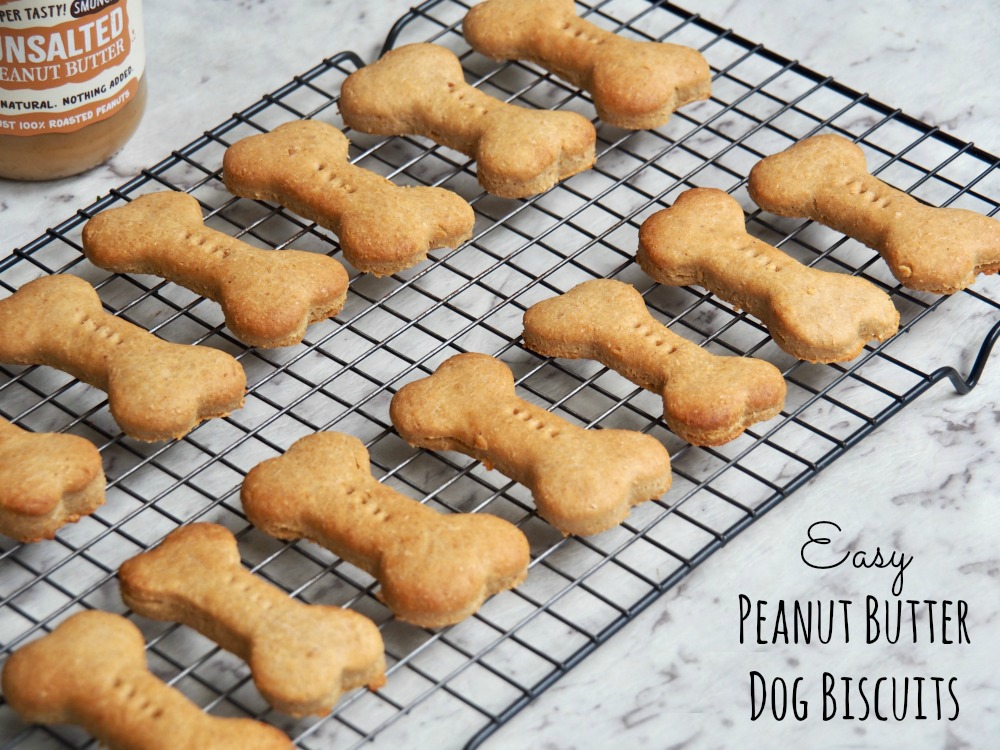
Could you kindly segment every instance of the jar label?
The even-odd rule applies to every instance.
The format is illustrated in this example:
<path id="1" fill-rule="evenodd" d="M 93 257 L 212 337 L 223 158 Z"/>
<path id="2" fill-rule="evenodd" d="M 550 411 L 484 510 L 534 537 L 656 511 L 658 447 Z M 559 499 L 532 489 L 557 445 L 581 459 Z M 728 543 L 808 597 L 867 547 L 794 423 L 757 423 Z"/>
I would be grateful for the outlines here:
<path id="1" fill-rule="evenodd" d="M 145 63 L 141 3 L 136 0 L 0 0 L 0 135 L 32 136 L 47 133 L 68 133 L 112 116 L 136 96 Z"/>

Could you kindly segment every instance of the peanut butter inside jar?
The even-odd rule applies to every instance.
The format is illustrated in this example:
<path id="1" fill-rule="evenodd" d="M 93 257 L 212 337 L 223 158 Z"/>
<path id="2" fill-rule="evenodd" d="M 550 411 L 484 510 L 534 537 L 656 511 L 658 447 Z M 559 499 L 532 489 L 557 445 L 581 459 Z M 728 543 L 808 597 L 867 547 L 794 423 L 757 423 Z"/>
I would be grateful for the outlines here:
<path id="1" fill-rule="evenodd" d="M 13 180 L 36 181 L 61 178 L 77 174 L 102 164 L 123 147 L 137 129 L 145 109 L 147 89 L 144 77 L 139 83 L 135 97 L 113 116 L 69 133 L 48 133 L 32 136 L 18 136 L 0 135 L 0 177 Z"/>
<path id="2" fill-rule="evenodd" d="M 146 103 L 145 56 L 141 0 L 0 0 L 0 178 L 23 180 L 49 180 L 74 175 L 101 164 L 125 145 L 139 125 Z"/>

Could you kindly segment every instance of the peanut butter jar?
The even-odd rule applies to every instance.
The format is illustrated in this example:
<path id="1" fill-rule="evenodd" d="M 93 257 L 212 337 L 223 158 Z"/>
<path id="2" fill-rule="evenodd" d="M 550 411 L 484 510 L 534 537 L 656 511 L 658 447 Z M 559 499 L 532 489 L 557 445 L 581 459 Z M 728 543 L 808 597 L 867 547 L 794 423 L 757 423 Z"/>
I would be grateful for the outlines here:
<path id="1" fill-rule="evenodd" d="M 23 180 L 47 180 L 74 175 L 105 162 L 126 143 L 138 127 L 146 102 L 145 53 L 140 0 L 0 0 L 0 178 Z"/>

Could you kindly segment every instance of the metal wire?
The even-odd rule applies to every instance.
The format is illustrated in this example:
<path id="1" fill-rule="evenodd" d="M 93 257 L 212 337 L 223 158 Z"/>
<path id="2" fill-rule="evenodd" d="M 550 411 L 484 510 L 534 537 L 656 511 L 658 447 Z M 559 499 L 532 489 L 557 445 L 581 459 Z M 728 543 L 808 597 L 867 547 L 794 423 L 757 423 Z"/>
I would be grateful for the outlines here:
<path id="1" fill-rule="evenodd" d="M 933 384 L 947 377 L 962 391 L 976 383 L 997 332 L 994 326 L 967 382 L 952 368 L 933 368 L 919 339 L 935 320 L 953 320 L 968 332 L 967 346 L 986 336 L 1000 308 L 994 279 L 948 300 L 900 288 L 874 253 L 828 229 L 755 211 L 744 189 L 747 172 L 758 159 L 815 132 L 837 132 L 859 142 L 879 176 L 933 205 L 960 205 L 993 216 L 1000 206 L 998 159 L 672 5 L 633 0 L 607 0 L 580 9 L 591 21 L 632 38 L 671 41 L 700 49 L 713 67 L 713 97 L 681 111 L 662 129 L 632 133 L 598 124 L 597 167 L 527 201 L 499 200 L 480 191 L 468 158 L 418 138 L 376 138 L 349 131 L 354 162 L 406 184 L 442 185 L 467 197 L 478 213 L 474 237 L 460 249 L 435 251 L 427 263 L 383 280 L 353 274 L 347 306 L 335 320 L 313 325 L 301 346 L 269 351 L 247 349 L 227 333 L 218 306 L 176 286 L 150 277 L 107 274 L 81 256 L 80 228 L 95 213 L 154 190 L 184 189 L 200 200 L 209 225 L 264 247 L 292 247 L 339 255 L 335 237 L 277 206 L 230 197 L 219 178 L 222 154 L 231 142 L 296 118 L 314 117 L 342 126 L 334 106 L 343 79 L 363 62 L 350 52 L 331 57 L 0 262 L 0 285 L 9 293 L 40 274 L 73 273 L 93 282 L 109 310 L 170 340 L 216 346 L 241 359 L 250 384 L 245 408 L 203 425 L 179 442 L 146 446 L 124 437 L 110 417 L 104 395 L 46 367 L 1 367 L 0 411 L 29 430 L 66 430 L 92 439 L 102 451 L 109 484 L 107 505 L 42 545 L 0 542 L 0 640 L 3 657 L 80 609 L 99 608 L 127 614 L 114 578 L 119 564 L 185 523 L 211 519 L 237 533 L 245 565 L 302 601 L 353 607 L 379 623 L 388 651 L 389 683 L 377 693 L 354 691 L 326 717 L 294 721 L 269 709 L 252 686 L 246 666 L 187 628 L 139 619 L 153 670 L 213 713 L 257 717 L 285 729 L 301 748 L 341 748 L 397 738 L 446 722 L 451 740 L 476 745 L 690 571 Z M 531 571 L 525 585 L 492 598 L 477 615 L 452 628 L 429 632 L 396 621 L 374 595 L 375 583 L 368 575 L 310 543 L 281 543 L 254 530 L 242 512 L 237 493 L 246 471 L 308 433 L 329 428 L 362 438 L 382 481 L 443 512 L 490 512 L 518 524 L 532 543 Z M 642 504 L 621 527 L 591 538 L 564 538 L 537 518 L 526 490 L 464 457 L 412 450 L 393 433 L 386 410 L 393 392 L 461 350 L 493 353 L 511 366 L 521 395 L 587 428 L 625 427 L 655 435 L 671 449 L 675 485 L 662 500 Z M 664 288 L 652 283 L 632 262 L 641 221 L 692 186 L 720 187 L 734 194 L 748 211 L 748 230 L 810 265 L 862 276 L 891 294 L 901 312 L 901 335 L 845 364 L 821 366 L 797 362 L 776 348 L 760 322 L 695 288 Z M 766 358 L 783 369 L 789 390 L 785 412 L 723 447 L 696 449 L 671 435 L 661 420 L 659 400 L 595 363 L 540 358 L 520 345 L 521 315 L 531 304 L 597 276 L 636 284 L 656 317 L 713 352 Z M 495 64 L 471 53 L 459 34 L 465 3 L 435 0 L 412 10 L 392 29 L 386 47 L 428 39 L 457 51 L 473 84 L 493 95 L 527 106 L 594 112 L 588 97 L 528 63 Z M 0 708 L 0 737 L 5 748 L 92 747 L 96 744 L 78 728 L 25 726 L 4 703 Z"/>

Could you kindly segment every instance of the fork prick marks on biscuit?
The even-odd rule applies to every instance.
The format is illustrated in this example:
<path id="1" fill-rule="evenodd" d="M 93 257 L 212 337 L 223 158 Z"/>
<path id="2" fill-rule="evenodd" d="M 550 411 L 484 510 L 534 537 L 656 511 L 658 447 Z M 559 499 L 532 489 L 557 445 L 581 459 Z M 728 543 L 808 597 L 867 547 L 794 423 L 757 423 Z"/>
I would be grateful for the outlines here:
<path id="1" fill-rule="evenodd" d="M 157 548 L 127 560 L 118 571 L 123 601 L 138 614 L 160 620 L 177 621 L 189 625 L 248 662 L 255 684 L 272 707 L 295 716 L 328 713 L 343 692 L 365 685 L 374 689 L 384 684 L 385 662 L 381 635 L 373 622 L 355 612 L 341 608 L 300 603 L 242 567 L 235 537 L 223 526 L 199 522 L 172 532 Z"/>
<path id="2" fill-rule="evenodd" d="M 100 453 L 92 443 L 76 435 L 57 433 L 31 433 L 0 418 L 0 533 L 22 541 L 34 541 L 44 538 L 51 538 L 62 525 L 73 522 L 97 509 L 105 501 L 105 480 Z"/>
<path id="3" fill-rule="evenodd" d="M 565 534 L 591 535 L 618 525 L 627 515 L 631 506 L 663 494 L 671 484 L 670 462 L 666 449 L 654 437 L 627 430 L 586 430 L 517 397 L 510 368 L 485 354 L 466 353 L 445 360 L 433 375 L 404 386 L 391 400 L 390 417 L 399 434 L 410 444 L 430 449 L 458 451 L 477 458 L 489 468 L 494 468 L 531 489 L 539 515 Z"/>
<path id="4" fill-rule="evenodd" d="M 339 106 L 345 123 L 359 131 L 388 135 L 420 134 L 476 159 L 478 181 L 487 191 L 504 198 L 526 197 L 543 192 L 561 180 L 591 167 L 595 160 L 596 132 L 591 122 L 576 112 L 529 110 L 491 97 L 465 83 L 461 62 L 450 50 L 435 44 L 409 44 L 388 52 L 379 60 L 349 75 L 343 85 Z"/>
<path id="5" fill-rule="evenodd" d="M 226 150 L 223 163 L 223 175 L 226 187 L 236 196 L 276 202 L 336 233 L 345 257 L 357 270 L 383 276 L 408 268 L 426 259 L 429 249 L 458 246 L 471 236 L 475 218 L 472 207 L 457 194 L 439 187 L 399 187 L 383 177 L 349 162 L 347 137 L 336 127 L 313 119 L 285 123 L 271 132 L 242 139 Z"/>
<path id="6" fill-rule="evenodd" d="M 538 64 L 575 85 L 590 92 L 599 116 L 608 124 L 631 129 L 655 128 L 666 123 L 672 113 L 681 106 L 709 96 L 711 83 L 710 67 L 704 57 L 696 50 L 674 44 L 636 41 L 621 37 L 577 16 L 573 0 L 489 0 L 472 7 L 463 21 L 463 34 L 472 47 L 489 58 L 500 60 L 525 59 Z"/>
<path id="7" fill-rule="evenodd" d="M 100 212 L 83 227 L 83 251 L 94 265 L 119 273 L 138 273 L 159 275 L 220 303 L 229 328 L 238 339 L 251 346 L 268 347 L 288 346 L 302 341 L 307 325 L 337 314 L 345 302 L 348 278 L 342 264 L 329 257 L 295 250 L 263 251 L 204 225 L 197 199 L 180 191 L 145 194 L 125 206 Z"/>
<path id="8" fill-rule="evenodd" d="M 768 362 L 748 358 L 715 356 L 660 324 L 648 311 L 639 292 L 629 285 L 615 280 L 596 280 L 582 283 L 565 294 L 535 303 L 524 314 L 524 343 L 530 348 L 546 356 L 596 359 L 637 384 L 662 396 L 666 424 L 680 437 L 696 445 L 716 445 L 732 440 L 754 422 L 770 419 L 781 410 L 787 388 L 779 370 Z"/>
<path id="9" fill-rule="evenodd" d="M 637 262 L 648 275 L 665 285 L 701 285 L 723 299 L 761 319 L 778 346 L 794 356 L 814 363 L 852 360 L 870 339 L 884 340 L 896 333 L 900 316 L 889 296 L 867 281 L 848 275 L 821 271 L 798 263 L 791 256 L 747 234 L 741 205 L 725 192 L 713 189 L 691 189 L 680 195 L 673 206 L 649 216 L 641 225 Z"/>
<path id="10" fill-rule="evenodd" d="M 510 523 L 488 514 L 440 514 L 378 482 L 370 473 L 369 455 L 360 440 L 348 435 L 326 431 L 300 439 L 283 456 L 263 462 L 249 473 L 240 492 L 244 509 L 252 523 L 266 533 L 284 539 L 309 538 L 374 576 L 381 585 L 380 597 L 398 618 L 424 627 L 441 627 L 455 623 L 477 611 L 487 597 L 520 584 L 527 574 L 530 547 L 523 533 Z"/>
<path id="11" fill-rule="evenodd" d="M 965 209 L 931 207 L 869 174 L 862 147 L 839 135 L 825 134 L 804 139 L 784 151 L 761 160 L 751 171 L 748 186 L 751 197 L 764 210 L 785 216 L 807 217 L 845 234 L 878 251 L 900 284 L 912 289 L 949 294 L 970 286 L 978 274 L 994 274 L 1000 267 L 1000 221 Z"/>
<path id="12" fill-rule="evenodd" d="M 69 617 L 51 633 L 20 648 L 7 660 L 3 672 L 3 695 L 7 702 L 26 722 L 79 724 L 108 747 L 131 750 L 292 750 L 293 744 L 280 730 L 252 719 L 211 717 L 148 670 L 142 634 L 132 622 L 118 615 L 100 611 L 84 611 Z"/>
<path id="13" fill-rule="evenodd" d="M 154 441 L 180 437 L 208 418 L 223 416 L 242 406 L 246 383 L 244 371 L 237 360 L 221 351 L 207 347 L 168 343 L 129 322 L 104 311 L 95 289 L 82 279 L 67 275 L 52 275 L 33 280 L 0 303 L 0 361 L 22 365 L 41 364 L 64 370 L 78 379 L 107 392 L 110 412 L 127 435 L 143 440 Z"/>

